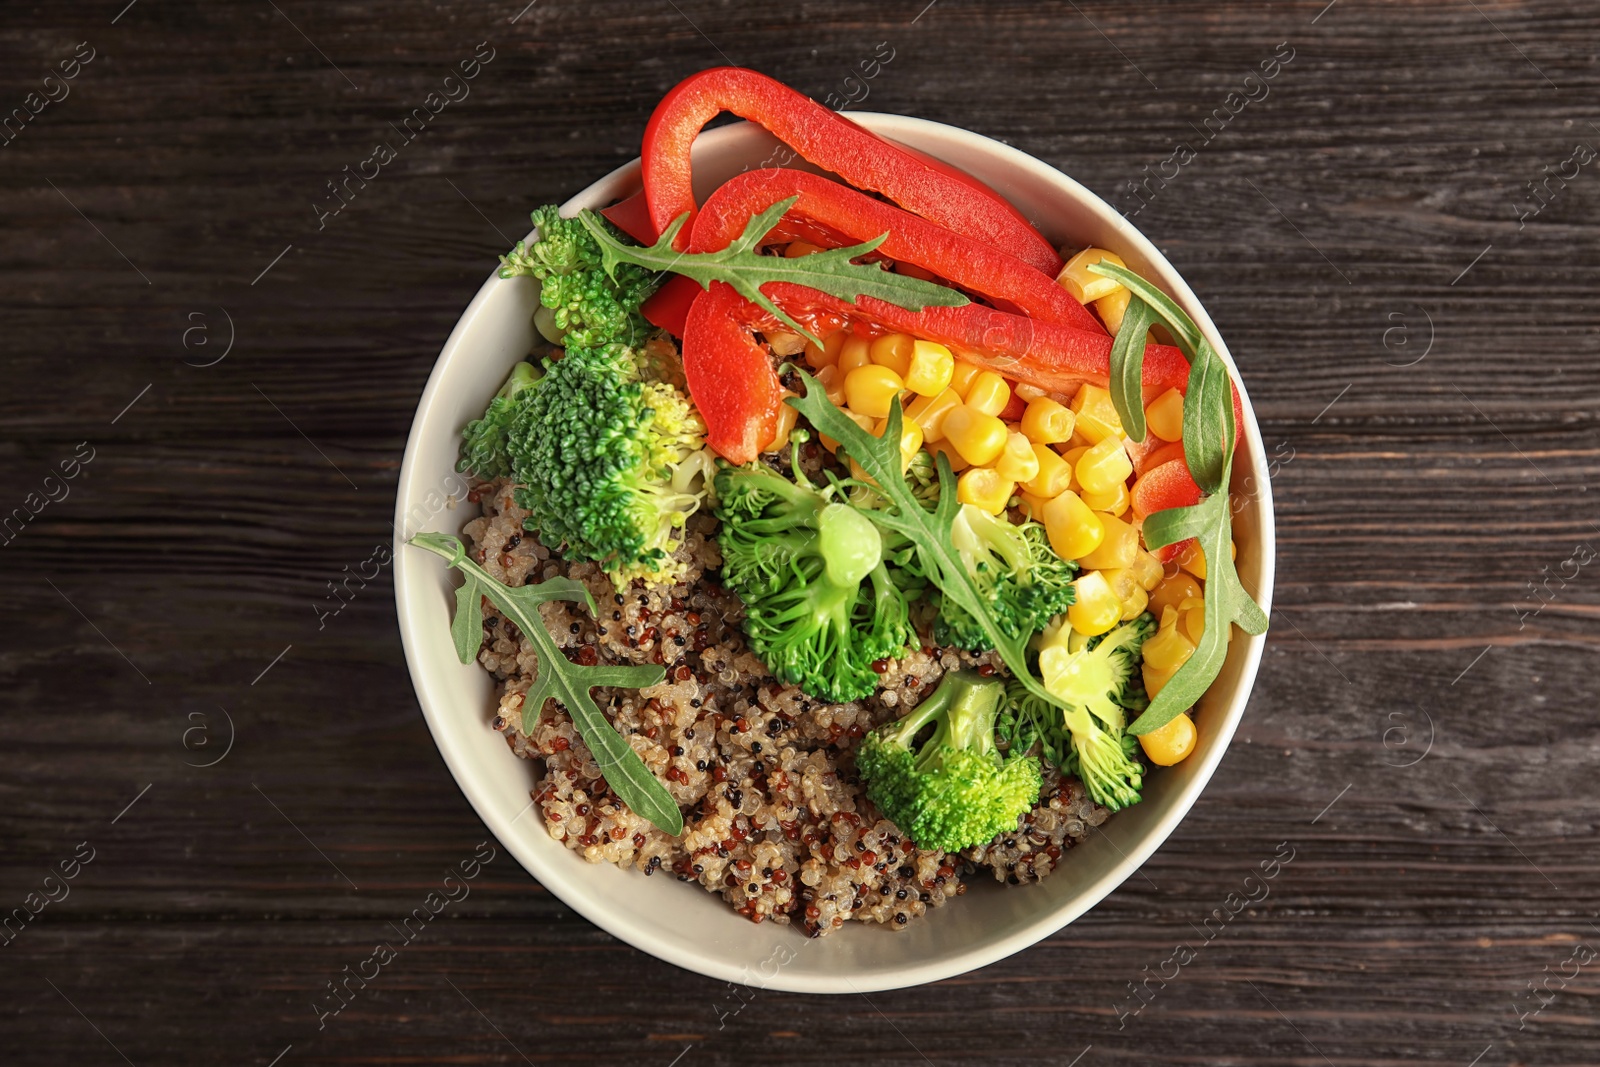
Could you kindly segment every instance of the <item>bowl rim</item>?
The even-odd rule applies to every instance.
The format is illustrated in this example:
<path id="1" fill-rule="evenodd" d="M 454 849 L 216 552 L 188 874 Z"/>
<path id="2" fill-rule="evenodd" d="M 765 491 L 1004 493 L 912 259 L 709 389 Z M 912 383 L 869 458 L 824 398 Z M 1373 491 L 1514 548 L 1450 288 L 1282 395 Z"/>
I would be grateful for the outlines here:
<path id="1" fill-rule="evenodd" d="M 533 802 L 508 819 L 500 795 L 463 770 L 470 763 L 446 722 L 461 711 L 433 698 L 434 685 L 415 650 L 424 642 L 449 641 L 445 633 L 422 633 L 407 601 L 437 592 L 421 568 L 434 563 L 404 549 L 405 517 L 425 489 L 419 474 L 422 430 L 458 365 L 472 361 L 464 342 L 501 280 L 492 272 L 457 321 L 433 366 L 409 430 L 396 489 L 394 571 L 397 619 L 409 673 L 427 725 L 455 782 L 485 825 L 541 885 L 596 926 L 641 951 L 693 972 L 747 986 L 810 993 L 870 992 L 918 985 L 951 977 L 997 962 L 1034 944 L 1079 918 L 1134 874 L 1186 817 L 1226 753 L 1251 694 L 1265 646 L 1265 635 L 1238 634 L 1247 643 L 1237 683 L 1224 706 L 1215 742 L 1204 753 L 1201 764 L 1149 831 L 1111 868 L 1064 903 L 1004 936 L 956 953 L 892 971 L 874 972 L 839 986 L 821 976 L 783 971 L 754 982 L 750 972 L 710 953 L 690 953 L 658 940 L 649 927 L 588 898 L 569 870 L 547 864 L 512 825 Z M 1102 198 L 1061 171 L 1007 144 L 961 128 L 910 116 L 851 111 L 848 117 L 876 133 L 915 145 L 923 139 L 942 138 L 997 157 L 999 163 L 1062 189 L 1115 232 L 1122 249 L 1133 248 L 1154 268 L 1152 280 L 1188 311 L 1229 368 L 1241 396 L 1244 420 L 1239 437 L 1256 485 L 1261 607 L 1271 611 L 1275 566 L 1275 525 L 1269 476 L 1258 422 L 1239 369 L 1206 311 L 1188 284 L 1155 245 Z M 638 158 L 609 172 L 563 204 L 563 213 L 594 198 L 598 191 L 638 184 Z M 738 122 L 702 132 L 696 144 L 711 147 L 747 132 L 748 123 Z"/>

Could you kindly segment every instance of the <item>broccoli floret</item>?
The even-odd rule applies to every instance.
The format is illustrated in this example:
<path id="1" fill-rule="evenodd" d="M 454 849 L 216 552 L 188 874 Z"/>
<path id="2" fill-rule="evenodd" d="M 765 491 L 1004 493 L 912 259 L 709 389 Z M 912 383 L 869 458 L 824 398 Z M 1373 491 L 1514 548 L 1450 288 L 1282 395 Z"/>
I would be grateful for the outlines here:
<path id="1" fill-rule="evenodd" d="M 866 698 L 879 688 L 873 661 L 902 655 L 915 639 L 905 596 L 892 578 L 883 558 L 883 540 L 876 526 L 862 511 L 837 499 L 845 482 L 819 489 L 803 481 L 798 484 L 765 467 L 754 465 L 720 470 L 716 477 L 724 582 L 740 596 L 746 607 L 745 630 L 754 652 L 779 679 L 821 699 L 836 702 Z"/>
<path id="2" fill-rule="evenodd" d="M 658 288 L 662 277 L 633 264 L 618 264 L 614 278 L 603 269 L 599 243 L 577 218 L 562 218 L 556 205 L 546 205 L 530 213 L 539 235 L 532 245 L 519 241 L 510 254 L 501 258 L 500 277 L 532 276 L 541 283 L 540 303 L 550 314 L 535 317 L 547 339 L 570 348 L 591 348 L 610 343 L 641 344 L 652 329 L 639 312 L 640 305 Z"/>
<path id="3" fill-rule="evenodd" d="M 1075 771 L 1094 800 L 1115 811 L 1137 802 L 1144 769 L 1135 756 L 1137 742 L 1126 731 L 1126 709 L 1145 700 L 1139 669 L 1143 643 L 1156 629 L 1154 617 L 1147 613 L 1075 649 L 1057 639 L 1039 651 L 1039 669 L 1047 690 L 1066 705 L 1061 714 L 1076 762 Z"/>
<path id="4" fill-rule="evenodd" d="M 567 558 L 599 562 L 619 588 L 636 577 L 657 583 L 674 579 L 684 565 L 670 556 L 681 544 L 684 524 L 705 499 L 713 461 L 703 449 L 705 426 L 688 400 L 673 384 L 643 379 L 644 355 L 623 344 L 593 349 L 571 348 L 562 359 L 547 361 L 545 375 L 519 410 L 509 433 L 509 451 L 516 481 L 515 501 L 532 513 L 526 523 L 552 546 L 562 545 Z"/>
<path id="5" fill-rule="evenodd" d="M 1016 524 L 969 504 L 961 507 L 951 527 L 951 541 L 1006 634 L 1019 639 L 1031 636 L 1074 602 L 1077 565 L 1058 556 L 1050 546 L 1044 526 L 1034 521 Z M 934 635 L 939 643 L 983 652 L 993 647 L 971 615 L 945 597 L 935 622 Z"/>
<path id="6" fill-rule="evenodd" d="M 1000 678 L 986 679 L 973 670 L 948 672 L 937 689 L 905 717 L 867 733 L 856 751 L 856 761 L 871 801 L 920 847 L 952 852 L 992 840 L 997 834 L 1016 830 L 1019 818 L 1039 801 L 1041 786 L 1040 765 L 1035 757 L 1018 753 L 1003 759 L 995 742 L 996 717 L 1006 687 Z M 929 724 L 935 724 L 931 737 L 916 747 L 916 736 Z"/>
<path id="7" fill-rule="evenodd" d="M 473 473 L 483 479 L 502 478 L 511 475 L 511 462 L 508 450 L 510 429 L 518 412 L 529 397 L 529 390 L 538 380 L 538 373 L 530 363 L 519 362 L 480 418 L 469 422 L 463 431 L 461 455 L 457 470 Z"/>

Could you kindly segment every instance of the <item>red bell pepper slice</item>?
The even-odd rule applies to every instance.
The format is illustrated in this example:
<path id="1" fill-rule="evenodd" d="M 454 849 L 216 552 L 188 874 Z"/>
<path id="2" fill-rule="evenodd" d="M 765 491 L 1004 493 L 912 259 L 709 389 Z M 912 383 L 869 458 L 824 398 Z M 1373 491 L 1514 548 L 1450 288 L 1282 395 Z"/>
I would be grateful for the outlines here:
<path id="1" fill-rule="evenodd" d="M 797 233 L 834 235 L 831 246 L 862 242 L 887 234 L 877 251 L 888 258 L 920 266 L 964 289 L 1008 305 L 1035 318 L 1104 334 L 1099 320 L 1050 277 L 1008 253 L 824 177 L 795 169 L 769 168 L 737 174 L 708 198 L 696 217 L 688 248 L 690 252 L 722 251 L 742 233 L 751 218 L 782 199 L 800 197 L 779 226 L 779 240 L 790 239 Z"/>
<path id="2" fill-rule="evenodd" d="M 1181 455 L 1148 470 L 1138 477 L 1131 492 L 1131 507 L 1135 515 L 1141 517 L 1160 511 L 1197 504 L 1203 497 L 1202 491 L 1194 481 L 1181 454 L 1181 443 L 1177 443 Z M 1194 540 L 1190 538 L 1153 550 L 1153 554 L 1164 564 L 1171 562 L 1179 557 Z"/>
<path id="3" fill-rule="evenodd" d="M 1051 244 L 1005 199 L 977 180 L 877 136 L 815 101 L 771 78 L 743 68 L 723 66 L 692 75 L 670 90 L 656 107 L 645 130 L 642 153 L 643 180 L 651 220 L 658 234 L 680 215 L 697 210 L 692 184 L 691 147 L 701 128 L 724 110 L 763 126 L 806 159 L 864 190 L 880 193 L 911 212 L 1010 253 L 1054 277 L 1062 262 Z"/>
<path id="4" fill-rule="evenodd" d="M 682 350 L 686 384 L 707 429 L 706 442 L 715 451 L 734 464 L 750 463 L 776 434 L 778 410 L 783 392 L 767 350 L 752 337 L 753 328 L 776 323 L 765 311 L 741 297 L 730 285 L 714 281 L 708 290 L 699 293 L 688 314 Z"/>

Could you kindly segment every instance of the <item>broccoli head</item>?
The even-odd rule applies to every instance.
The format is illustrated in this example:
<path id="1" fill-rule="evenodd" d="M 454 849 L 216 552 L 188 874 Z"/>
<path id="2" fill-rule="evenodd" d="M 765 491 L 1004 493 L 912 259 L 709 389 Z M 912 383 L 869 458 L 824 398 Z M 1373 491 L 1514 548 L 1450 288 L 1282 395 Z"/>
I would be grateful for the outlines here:
<path id="1" fill-rule="evenodd" d="M 951 527 L 951 542 L 1007 635 L 1023 640 L 1046 627 L 1050 619 L 1064 611 L 1074 602 L 1077 565 L 1058 556 L 1050 546 L 1044 526 L 1032 521 L 1016 524 L 969 504 L 961 506 Z M 938 642 L 978 652 L 993 648 L 975 619 L 952 601 L 943 598 L 933 632 Z"/>
<path id="2" fill-rule="evenodd" d="M 906 716 L 866 734 L 856 752 L 856 761 L 871 801 L 920 847 L 951 852 L 992 840 L 996 835 L 1017 829 L 1018 819 L 1038 802 L 1041 788 L 1040 764 L 1034 756 L 1017 753 L 1002 758 L 995 741 L 996 718 L 1006 687 L 1001 678 L 984 678 L 973 670 L 947 672 L 937 689 Z M 919 747 L 915 738 L 931 723 L 933 732 Z"/>
<path id="3" fill-rule="evenodd" d="M 1143 642 L 1155 631 L 1155 620 L 1148 612 L 1099 637 L 1083 640 L 1080 646 L 1067 628 L 1039 652 L 1039 670 L 1047 690 L 1064 705 L 1060 720 L 1070 737 L 1076 772 L 1094 800 L 1115 811 L 1139 801 L 1144 767 L 1135 759 L 1137 741 L 1126 732 L 1126 709 L 1144 702 L 1144 690 L 1139 676 Z"/>
<path id="4" fill-rule="evenodd" d="M 876 526 L 862 511 L 835 498 L 843 483 L 819 489 L 804 481 L 798 484 L 761 465 L 719 470 L 716 479 L 724 582 L 740 596 L 746 607 L 745 630 L 754 652 L 778 678 L 813 696 L 833 702 L 861 699 L 876 691 L 879 681 L 873 661 L 903 654 L 915 639 L 906 598 L 891 576 L 883 558 L 883 540 Z"/>
<path id="5" fill-rule="evenodd" d="M 484 479 L 502 478 L 511 475 L 511 461 L 508 449 L 511 426 L 519 410 L 529 398 L 531 388 L 538 380 L 538 373 L 530 363 L 518 362 L 481 417 L 468 423 L 462 434 L 461 458 L 457 466 L 460 471 L 471 472 Z"/>
<path id="6" fill-rule="evenodd" d="M 610 343 L 641 344 L 652 330 L 638 309 L 660 284 L 661 277 L 633 264 L 619 264 L 613 277 L 603 269 L 599 244 L 577 218 L 562 218 L 556 205 L 545 205 L 530 214 L 539 236 L 532 245 L 519 241 L 511 253 L 501 258 L 500 277 L 532 276 L 540 282 L 540 303 L 549 314 L 535 317 L 547 339 L 567 347 L 590 348 Z"/>
<path id="7" fill-rule="evenodd" d="M 510 431 L 508 449 L 518 483 L 515 500 L 532 513 L 526 523 L 553 546 L 561 545 L 568 558 L 599 562 L 619 588 L 636 577 L 652 582 L 671 581 L 683 568 L 671 555 L 681 544 L 684 525 L 706 497 L 712 464 L 704 446 L 704 424 L 686 397 L 673 384 L 645 379 L 642 351 L 615 343 L 594 349 L 571 348 L 562 359 L 547 361 L 545 375 L 518 412 Z"/>

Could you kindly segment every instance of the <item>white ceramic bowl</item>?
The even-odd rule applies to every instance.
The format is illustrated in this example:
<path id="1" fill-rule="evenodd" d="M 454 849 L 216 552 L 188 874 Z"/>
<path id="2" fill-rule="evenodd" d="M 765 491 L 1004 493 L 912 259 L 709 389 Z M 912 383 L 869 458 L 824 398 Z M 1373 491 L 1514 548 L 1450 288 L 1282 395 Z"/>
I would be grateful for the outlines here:
<path id="1" fill-rule="evenodd" d="M 1134 873 L 1182 820 L 1217 767 L 1245 709 L 1265 639 L 1237 634 L 1222 672 L 1200 705 L 1198 750 L 1180 765 L 1149 775 L 1142 802 L 1107 821 L 1104 831 L 1070 852 L 1061 868 L 1037 885 L 1005 888 L 985 876 L 972 878 L 969 892 L 899 932 L 853 922 L 823 939 L 809 940 L 794 926 L 754 925 L 700 886 L 603 864 L 590 864 L 548 836 L 540 814 L 529 805 L 535 766 L 514 756 L 488 722 L 496 712 L 491 680 L 480 667 L 457 662 L 448 629 L 455 578 L 438 557 L 400 543 L 422 529 L 455 534 L 477 510 L 458 501 L 462 484 L 454 472 L 460 427 L 480 413 L 511 365 L 530 350 L 537 283 L 490 276 L 453 330 L 426 385 L 405 451 L 396 504 L 395 586 L 400 629 L 415 688 L 429 727 L 458 784 L 491 831 L 529 872 L 560 899 L 611 934 L 654 956 L 705 975 L 759 987 L 818 993 L 870 991 L 916 985 L 960 974 L 1025 949 L 1083 914 Z M 852 112 L 853 121 L 959 166 L 998 189 L 1058 244 L 1109 247 L 1186 308 L 1237 376 L 1232 357 L 1194 294 L 1155 247 L 1110 206 L 1067 176 L 1015 149 L 967 131 L 910 117 Z M 1244 503 L 1234 522 L 1240 577 L 1270 609 L 1274 553 L 1272 506 L 1259 428 L 1247 398 L 1233 487 Z M 768 159 L 776 142 L 758 127 L 742 123 L 706 131 L 694 145 L 694 171 L 700 200 L 733 174 Z M 640 187 L 637 160 L 604 177 L 572 199 L 566 208 L 599 207 Z"/>

